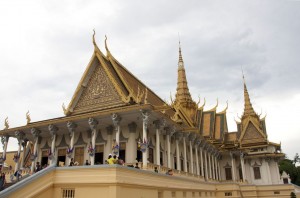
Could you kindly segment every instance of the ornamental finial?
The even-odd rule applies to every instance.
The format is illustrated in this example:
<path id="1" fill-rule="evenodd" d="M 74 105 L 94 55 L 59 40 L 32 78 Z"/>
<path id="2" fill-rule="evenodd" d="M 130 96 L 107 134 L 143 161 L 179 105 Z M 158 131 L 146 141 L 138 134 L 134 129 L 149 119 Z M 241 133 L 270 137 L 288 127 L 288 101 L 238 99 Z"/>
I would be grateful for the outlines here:
<path id="1" fill-rule="evenodd" d="M 9 125 L 8 118 L 7 116 L 4 123 L 5 127 L 4 130 L 9 128 Z"/>
<path id="2" fill-rule="evenodd" d="M 29 109 L 26 114 L 27 126 L 31 121 L 31 117 L 30 116 Z"/>
<path id="3" fill-rule="evenodd" d="M 95 29 L 93 29 L 93 43 L 95 47 L 97 45 L 95 41 L 95 36 L 96 32 L 95 34 Z"/>

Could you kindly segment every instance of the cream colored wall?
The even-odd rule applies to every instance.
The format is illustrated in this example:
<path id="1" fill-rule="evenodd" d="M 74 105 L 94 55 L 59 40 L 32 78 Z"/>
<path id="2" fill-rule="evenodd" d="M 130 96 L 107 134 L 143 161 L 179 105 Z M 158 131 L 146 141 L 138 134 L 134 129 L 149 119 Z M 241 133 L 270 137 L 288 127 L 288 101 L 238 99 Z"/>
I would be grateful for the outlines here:
<path id="1" fill-rule="evenodd" d="M 187 197 L 202 197 L 210 197 L 225 198 L 225 192 L 231 192 L 233 197 L 241 197 L 241 191 L 244 198 L 259 198 L 287 197 L 294 189 L 294 185 L 265 185 L 261 186 L 249 185 L 241 185 L 237 183 L 212 183 L 200 181 L 195 178 L 190 178 L 178 176 L 169 176 L 162 174 L 123 167 L 107 166 L 91 166 L 89 167 L 78 167 L 58 168 L 34 181 L 28 184 L 23 188 L 14 191 L 9 197 L 20 198 L 32 197 L 36 198 L 41 197 L 45 198 L 56 197 L 61 197 L 62 189 L 75 189 L 75 197 L 80 198 L 104 196 L 107 198 L 141 198 L 169 198 L 174 197 L 178 198 Z M 277 196 L 273 195 L 275 191 L 281 193 Z"/>

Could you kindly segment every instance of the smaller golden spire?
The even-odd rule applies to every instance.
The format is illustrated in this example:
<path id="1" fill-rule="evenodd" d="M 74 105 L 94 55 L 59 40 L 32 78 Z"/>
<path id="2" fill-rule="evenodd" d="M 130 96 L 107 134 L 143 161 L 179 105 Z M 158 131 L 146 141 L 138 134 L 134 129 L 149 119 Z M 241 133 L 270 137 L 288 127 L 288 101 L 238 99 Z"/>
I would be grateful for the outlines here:
<path id="1" fill-rule="evenodd" d="M 246 83 L 244 76 L 244 75 L 243 73 L 244 89 L 244 112 L 243 117 L 245 116 L 252 115 L 256 115 L 256 114 L 252 106 L 249 95 L 247 88 Z"/>

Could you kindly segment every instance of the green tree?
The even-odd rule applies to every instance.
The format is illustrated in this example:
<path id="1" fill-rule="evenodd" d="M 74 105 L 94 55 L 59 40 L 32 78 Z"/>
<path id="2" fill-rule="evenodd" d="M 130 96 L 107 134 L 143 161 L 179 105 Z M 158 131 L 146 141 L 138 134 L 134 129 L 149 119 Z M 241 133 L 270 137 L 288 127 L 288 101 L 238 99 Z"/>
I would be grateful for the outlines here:
<path id="1" fill-rule="evenodd" d="M 296 163 L 300 162 L 300 158 L 298 154 L 297 152 L 293 160 L 286 158 L 283 160 L 279 162 L 279 168 L 281 175 L 284 170 L 287 174 L 289 174 L 291 181 L 291 183 L 295 184 L 299 186 L 300 186 L 300 166 L 296 167 Z"/>

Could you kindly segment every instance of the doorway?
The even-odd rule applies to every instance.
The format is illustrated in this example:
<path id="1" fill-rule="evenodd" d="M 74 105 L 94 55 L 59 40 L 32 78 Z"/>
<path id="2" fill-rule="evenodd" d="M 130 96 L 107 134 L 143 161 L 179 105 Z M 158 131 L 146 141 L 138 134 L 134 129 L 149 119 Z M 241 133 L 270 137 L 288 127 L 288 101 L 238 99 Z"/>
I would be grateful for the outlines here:
<path id="1" fill-rule="evenodd" d="M 95 160 L 95 165 L 102 164 L 103 164 L 104 160 L 104 146 L 103 144 L 101 145 L 96 145 L 95 152 L 95 158 L 94 162 Z"/>
<path id="2" fill-rule="evenodd" d="M 64 149 L 58 149 L 58 155 L 57 162 L 57 166 L 65 166 L 66 158 L 66 148 L 62 148 Z"/>

